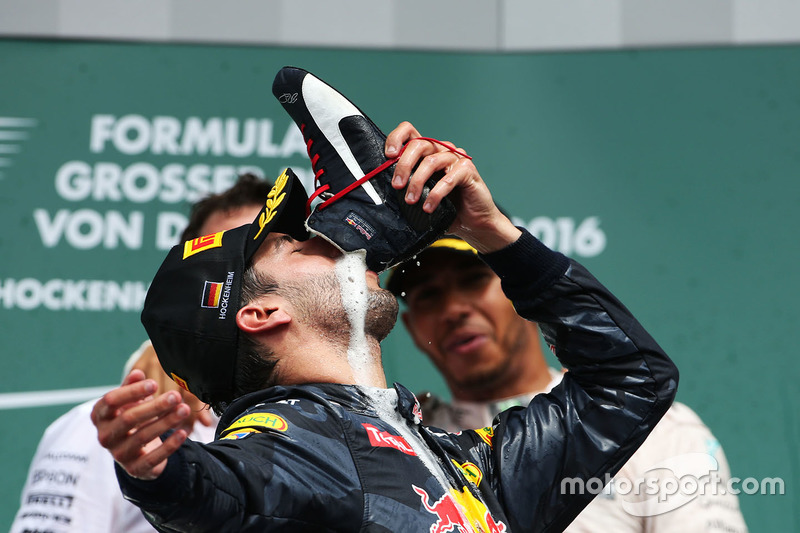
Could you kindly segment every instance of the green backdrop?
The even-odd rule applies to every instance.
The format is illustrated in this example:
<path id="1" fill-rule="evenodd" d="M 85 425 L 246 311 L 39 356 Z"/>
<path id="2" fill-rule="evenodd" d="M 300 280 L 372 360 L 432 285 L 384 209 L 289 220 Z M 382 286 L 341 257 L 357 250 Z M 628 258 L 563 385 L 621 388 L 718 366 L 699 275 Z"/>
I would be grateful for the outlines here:
<path id="1" fill-rule="evenodd" d="M 800 47 L 719 48 L 567 53 L 479 54 L 4 40 L 0 42 L 0 318 L 3 370 L 0 374 L 0 443 L 5 475 L 0 494 L 0 528 L 10 526 L 29 461 L 45 426 L 71 406 L 64 404 L 35 406 L 26 392 L 52 404 L 52 391 L 108 385 L 118 382 L 125 359 L 146 336 L 137 318 L 141 297 L 190 203 L 201 192 L 223 187 L 245 167 L 273 177 L 287 164 L 308 177 L 308 163 L 292 124 L 271 94 L 272 77 L 283 64 L 305 67 L 343 91 L 386 131 L 408 119 L 427 135 L 455 142 L 469 152 L 501 205 L 550 244 L 583 262 L 632 309 L 682 369 L 679 399 L 695 409 L 721 440 L 734 474 L 742 478 L 782 477 L 785 495 L 740 495 L 740 502 L 751 532 L 800 531 L 798 367 L 795 343 L 800 185 Z M 387 375 L 415 389 L 445 393 L 443 383 L 398 327 L 384 344 Z"/>

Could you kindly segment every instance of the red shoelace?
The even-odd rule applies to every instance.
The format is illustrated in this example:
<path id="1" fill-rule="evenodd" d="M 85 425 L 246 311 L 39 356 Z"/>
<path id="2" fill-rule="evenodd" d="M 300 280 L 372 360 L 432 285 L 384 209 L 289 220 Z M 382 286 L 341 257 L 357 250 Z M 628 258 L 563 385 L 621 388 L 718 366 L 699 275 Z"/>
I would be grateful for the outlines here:
<path id="1" fill-rule="evenodd" d="M 317 206 L 317 210 L 321 210 L 338 200 L 370 179 L 379 174 L 398 161 L 408 145 L 407 143 L 400 150 L 399 154 L 395 157 L 386 161 L 382 164 L 349 185 L 337 193 L 326 199 Z M 319 185 L 319 179 L 324 173 L 324 169 L 316 169 L 316 165 L 319 159 L 319 153 L 312 156 L 311 151 L 313 140 L 309 138 L 306 144 L 308 154 L 311 161 L 312 169 L 315 173 L 314 178 L 314 184 L 316 188 L 309 198 L 306 204 L 306 218 L 310 215 L 312 202 L 316 197 L 330 189 L 329 184 Z M 472 159 L 472 157 L 461 151 L 439 140 L 428 137 L 417 137 L 410 140 L 424 140 L 438 144 L 445 147 L 450 151 L 468 159 Z M 300 130 L 304 132 L 305 126 L 303 123 Z"/>

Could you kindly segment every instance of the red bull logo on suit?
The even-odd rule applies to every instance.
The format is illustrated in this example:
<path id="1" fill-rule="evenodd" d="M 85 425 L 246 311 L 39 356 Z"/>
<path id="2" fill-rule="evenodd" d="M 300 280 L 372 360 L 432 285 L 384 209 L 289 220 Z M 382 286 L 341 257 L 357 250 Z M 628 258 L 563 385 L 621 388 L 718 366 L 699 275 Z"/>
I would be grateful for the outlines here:
<path id="1" fill-rule="evenodd" d="M 431 526 L 429 533 L 504 533 L 508 530 L 504 522 L 496 522 L 485 504 L 475 497 L 467 487 L 463 487 L 461 492 L 451 489 L 437 501 L 431 502 L 428 493 L 422 488 L 412 485 L 413 490 L 420 496 L 423 505 L 427 511 L 437 516 L 437 521 Z"/>

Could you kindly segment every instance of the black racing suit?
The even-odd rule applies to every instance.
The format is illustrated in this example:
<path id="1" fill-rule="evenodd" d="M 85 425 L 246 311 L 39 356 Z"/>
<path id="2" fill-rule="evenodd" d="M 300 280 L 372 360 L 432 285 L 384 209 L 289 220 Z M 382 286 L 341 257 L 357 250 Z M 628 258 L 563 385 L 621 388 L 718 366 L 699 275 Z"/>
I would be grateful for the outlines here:
<path id="1" fill-rule="evenodd" d="M 150 520 L 163 531 L 368 531 L 372 532 L 521 531 L 561 531 L 592 498 L 591 490 L 574 496 L 564 487 L 614 474 L 629 458 L 671 404 L 677 387 L 677 369 L 628 311 L 580 265 L 546 248 L 526 231 L 517 243 L 483 258 L 502 278 L 503 288 L 521 315 L 539 323 L 545 337 L 568 372 L 553 392 L 536 396 L 527 408 L 514 408 L 497 415 L 492 427 L 451 434 L 419 424 L 419 406 L 413 394 L 401 386 L 386 390 L 334 384 L 277 386 L 237 399 L 223 415 L 217 441 L 206 445 L 188 441 L 169 459 L 165 472 L 155 481 L 136 480 L 117 469 L 124 495 L 143 509 Z"/>

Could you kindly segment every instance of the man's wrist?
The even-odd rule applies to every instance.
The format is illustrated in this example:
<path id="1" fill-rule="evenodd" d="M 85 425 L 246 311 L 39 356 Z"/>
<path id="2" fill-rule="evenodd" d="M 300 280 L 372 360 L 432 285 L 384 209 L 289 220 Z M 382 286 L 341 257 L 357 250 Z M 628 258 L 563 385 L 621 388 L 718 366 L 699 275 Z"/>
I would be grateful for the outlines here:
<path id="1" fill-rule="evenodd" d="M 523 285 L 530 288 L 540 289 L 548 286 L 565 273 L 570 263 L 567 257 L 550 249 L 526 230 L 519 228 L 520 236 L 516 241 L 503 248 L 487 254 L 480 253 L 481 258 L 506 282 Z"/>
<path id="2" fill-rule="evenodd" d="M 477 230 L 471 229 L 460 236 L 481 254 L 489 254 L 504 249 L 518 240 L 522 234 L 521 230 L 517 227 L 506 217 L 502 216 L 497 219 L 496 222 L 485 228 Z"/>

